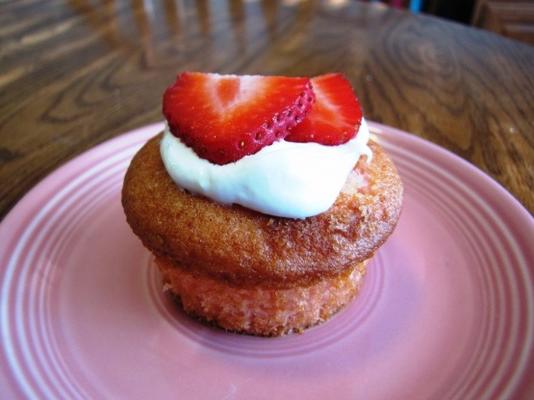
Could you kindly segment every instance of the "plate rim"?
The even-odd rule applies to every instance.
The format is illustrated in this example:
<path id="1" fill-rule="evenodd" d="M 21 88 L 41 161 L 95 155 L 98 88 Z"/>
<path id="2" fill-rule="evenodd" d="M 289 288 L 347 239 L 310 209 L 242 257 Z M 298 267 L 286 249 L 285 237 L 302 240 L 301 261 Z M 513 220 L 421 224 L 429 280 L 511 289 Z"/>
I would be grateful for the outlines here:
<path id="1" fill-rule="evenodd" d="M 92 163 L 96 159 L 104 159 L 108 153 L 116 151 L 116 147 L 122 144 L 126 147 L 134 146 L 127 139 L 133 136 L 139 136 L 134 143 L 141 145 L 144 140 L 155 135 L 163 126 L 163 122 L 158 122 L 134 129 L 107 140 L 75 156 L 60 165 L 43 178 L 20 198 L 0 222 L 0 249 L 13 249 L 22 232 L 26 229 L 28 220 L 35 216 L 40 208 L 38 204 L 33 204 L 35 196 L 39 197 L 48 192 L 52 193 L 50 187 L 61 173 L 70 168 L 74 169 L 69 175 L 75 174 L 76 170 L 82 169 L 85 164 Z M 512 204 L 509 208 L 515 217 L 523 220 L 524 228 L 534 231 L 534 218 L 522 203 L 509 192 L 496 180 L 473 164 L 449 150 L 416 135 L 379 123 L 368 121 L 371 132 L 385 135 L 396 144 L 395 136 L 398 136 L 397 141 L 410 141 L 427 148 L 446 159 L 451 159 L 463 169 L 476 177 L 483 177 L 478 186 L 489 187 L 501 196 L 500 204 Z M 12 256 L 12 251 L 7 251 L 0 255 L 0 274 L 4 272 L 7 262 Z M 534 364 L 534 357 L 531 356 L 524 369 L 523 374 L 531 370 Z M 530 285 L 533 286 L 533 277 L 534 265 L 527 265 L 528 270 L 531 280 Z M 526 380 L 524 375 L 515 390 L 521 390 Z M 5 372 L 9 373 L 10 369 L 9 365 L 5 365 L 0 368 L 1 375 Z M 11 381 L 8 376 L 0 377 L 0 382 Z M 527 260 L 529 260 L 528 253 L 524 253 Z M 0 353 L 4 359 L 4 349 Z M 522 253 L 525 249 L 522 244 L 521 247 Z M 25 217 L 18 219 L 19 214 Z M 513 240 L 517 239 L 514 233 Z M 515 222 L 509 224 L 514 226 Z M 481 199 L 486 202 L 485 198 Z"/>

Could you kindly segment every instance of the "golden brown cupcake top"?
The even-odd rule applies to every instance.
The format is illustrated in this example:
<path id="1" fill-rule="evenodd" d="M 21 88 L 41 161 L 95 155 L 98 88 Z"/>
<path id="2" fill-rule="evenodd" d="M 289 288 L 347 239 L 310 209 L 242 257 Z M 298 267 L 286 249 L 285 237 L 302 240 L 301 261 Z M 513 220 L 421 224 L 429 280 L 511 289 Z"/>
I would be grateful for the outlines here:
<path id="1" fill-rule="evenodd" d="M 205 273 L 236 286 L 261 285 L 267 287 L 291 287 L 314 282 L 324 276 L 332 276 L 340 273 L 350 266 L 369 258 L 393 231 L 399 217 L 402 198 L 402 184 L 392 162 L 377 143 L 370 142 L 374 158 L 368 165 L 363 157 L 358 162 L 333 206 L 325 213 L 300 220 L 268 216 L 239 206 L 225 206 L 200 196 L 190 194 L 176 185 L 169 176 L 162 163 L 159 148 L 160 134 L 147 143 L 133 159 L 126 175 L 122 195 L 122 201 L 128 222 L 147 248 L 159 256 L 169 259 L 175 264 L 194 272 Z M 368 184 L 358 188 L 352 174 L 363 176 Z"/>

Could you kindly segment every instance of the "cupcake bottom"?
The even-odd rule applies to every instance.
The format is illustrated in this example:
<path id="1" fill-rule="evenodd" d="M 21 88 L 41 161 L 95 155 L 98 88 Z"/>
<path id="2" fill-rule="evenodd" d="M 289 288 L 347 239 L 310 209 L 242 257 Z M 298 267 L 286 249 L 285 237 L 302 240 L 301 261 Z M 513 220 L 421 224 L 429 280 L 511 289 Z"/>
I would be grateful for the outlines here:
<path id="1" fill-rule="evenodd" d="M 300 333 L 305 329 L 325 321 L 351 301 L 360 290 L 366 270 L 367 260 L 350 267 L 337 276 L 325 277 L 306 287 L 298 286 L 285 289 L 275 289 L 260 287 L 239 288 L 203 274 L 192 273 L 176 266 L 164 258 L 156 257 L 156 264 L 163 275 L 164 289 L 168 290 L 178 298 L 187 313 L 197 318 L 229 331 L 261 336 L 279 336 L 290 333 Z"/>

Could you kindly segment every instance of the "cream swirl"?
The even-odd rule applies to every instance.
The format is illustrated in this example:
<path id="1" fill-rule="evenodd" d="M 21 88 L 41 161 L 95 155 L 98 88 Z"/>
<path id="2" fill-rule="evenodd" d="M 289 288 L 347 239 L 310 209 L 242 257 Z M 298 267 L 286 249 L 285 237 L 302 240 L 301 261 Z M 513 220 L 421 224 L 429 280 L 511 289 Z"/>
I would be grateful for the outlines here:
<path id="1" fill-rule="evenodd" d="M 230 164 L 218 165 L 201 158 L 190 148 L 184 144 L 166 128 L 160 145 L 161 156 L 166 169 L 170 176 L 177 185 L 193 193 L 203 195 L 222 204 L 238 204 L 265 214 L 281 217 L 296 218 L 305 218 L 319 214 L 327 210 L 333 205 L 354 165 L 363 154 L 370 160 L 373 154 L 368 146 L 369 131 L 366 123 L 363 118 L 357 136 L 344 144 L 335 146 L 328 146 L 315 143 L 298 143 L 281 140 L 263 148 L 255 154 L 247 156 Z"/>

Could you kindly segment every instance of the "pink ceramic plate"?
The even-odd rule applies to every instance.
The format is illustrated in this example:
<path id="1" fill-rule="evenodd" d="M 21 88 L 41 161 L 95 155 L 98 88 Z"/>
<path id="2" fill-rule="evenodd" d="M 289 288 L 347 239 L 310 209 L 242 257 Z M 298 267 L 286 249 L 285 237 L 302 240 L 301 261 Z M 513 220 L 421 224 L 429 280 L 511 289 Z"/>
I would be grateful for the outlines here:
<path id="1" fill-rule="evenodd" d="M 301 335 L 270 339 L 228 334 L 190 320 L 164 296 L 156 269 L 151 267 L 152 258 L 127 226 L 119 200 L 124 171 L 136 150 L 163 126 L 159 124 L 139 129 L 103 144 L 64 165 L 27 194 L 0 225 L 0 398 L 98 399 L 111 398 L 146 399 L 244 399 L 259 398 L 354 399 L 474 399 L 507 398 L 532 394 L 534 311 L 533 303 L 534 221 L 528 212 L 496 183 L 474 167 L 435 145 L 385 126 L 370 124 L 372 131 L 395 160 L 405 185 L 405 206 L 397 230 L 373 260 L 360 297 L 330 321 Z"/>

